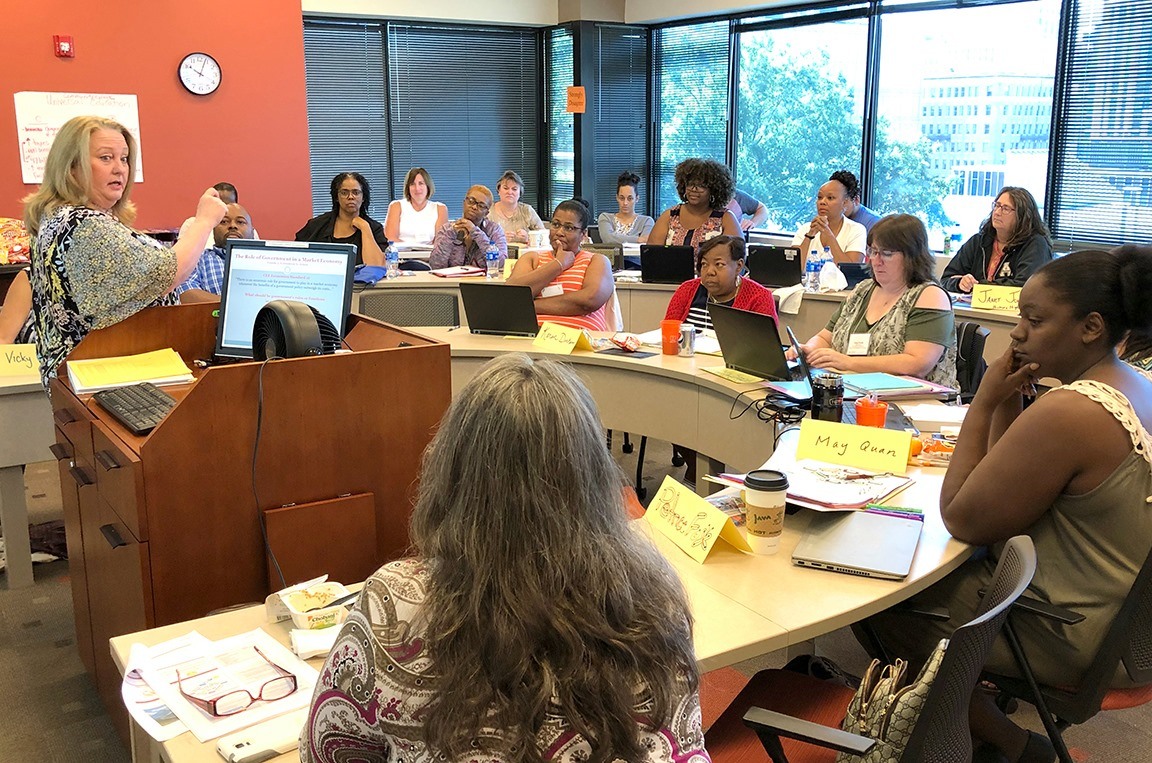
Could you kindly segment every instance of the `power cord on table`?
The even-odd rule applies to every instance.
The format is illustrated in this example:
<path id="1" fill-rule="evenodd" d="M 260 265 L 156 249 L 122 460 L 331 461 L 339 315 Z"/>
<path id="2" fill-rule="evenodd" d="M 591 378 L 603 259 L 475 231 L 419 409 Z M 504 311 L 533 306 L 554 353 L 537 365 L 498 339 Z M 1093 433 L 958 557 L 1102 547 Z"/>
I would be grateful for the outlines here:
<path id="1" fill-rule="evenodd" d="M 798 424 L 805 416 L 810 406 L 810 400 L 796 400 L 781 393 L 775 392 L 769 392 L 764 398 L 751 400 L 743 409 L 733 415 L 740 397 L 734 398 L 729 415 L 730 420 L 737 420 L 751 409 L 755 409 L 757 418 L 766 423 L 774 423 L 784 427 L 788 427 Z"/>

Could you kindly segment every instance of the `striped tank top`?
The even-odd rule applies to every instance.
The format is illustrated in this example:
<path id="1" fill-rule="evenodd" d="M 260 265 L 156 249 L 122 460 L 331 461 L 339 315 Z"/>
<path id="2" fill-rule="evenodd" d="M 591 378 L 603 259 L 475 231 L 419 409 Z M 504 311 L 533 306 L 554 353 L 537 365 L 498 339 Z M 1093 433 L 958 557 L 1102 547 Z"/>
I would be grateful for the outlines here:
<path id="1" fill-rule="evenodd" d="M 553 315 L 537 312 L 538 324 L 548 321 L 562 325 L 594 331 L 606 331 L 605 306 L 602 305 L 592 313 L 583 316 Z M 558 285 L 567 293 L 577 291 L 582 288 L 586 272 L 594 257 L 592 253 L 581 251 L 576 256 L 574 264 L 553 281 L 549 286 Z M 555 259 L 550 251 L 537 254 L 538 267 L 549 263 Z"/>

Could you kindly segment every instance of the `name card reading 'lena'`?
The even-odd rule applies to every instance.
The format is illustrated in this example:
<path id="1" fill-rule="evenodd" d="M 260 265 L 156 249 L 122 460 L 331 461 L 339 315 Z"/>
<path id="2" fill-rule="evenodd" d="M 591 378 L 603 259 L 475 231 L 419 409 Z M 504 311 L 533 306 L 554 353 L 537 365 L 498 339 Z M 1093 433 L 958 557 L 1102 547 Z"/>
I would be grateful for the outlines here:
<path id="1" fill-rule="evenodd" d="M 532 345 L 546 352 L 561 354 L 571 354 L 576 349 L 592 351 L 593 349 L 589 336 L 583 329 L 565 326 L 551 322 L 545 321 L 540 327 Z"/>
<path id="2" fill-rule="evenodd" d="M 667 475 L 645 513 L 646 520 L 697 562 L 703 563 L 720 537 L 740 551 L 751 553 L 752 549 L 728 515 Z"/>
<path id="3" fill-rule="evenodd" d="M 1021 287 L 1006 286 L 990 284 L 977 284 L 973 287 L 971 304 L 972 308 L 1004 312 L 1017 313 L 1019 297 Z"/>
<path id="4" fill-rule="evenodd" d="M 0 345 L 0 376 L 9 377 L 15 377 L 26 376 L 34 380 L 39 380 L 39 367 L 34 344 L 16 344 L 12 345 Z"/>
<path id="5" fill-rule="evenodd" d="M 810 419 L 804 419 L 801 423 L 796 459 L 808 459 L 873 471 L 905 475 L 911 446 L 911 436 L 909 432 Z"/>

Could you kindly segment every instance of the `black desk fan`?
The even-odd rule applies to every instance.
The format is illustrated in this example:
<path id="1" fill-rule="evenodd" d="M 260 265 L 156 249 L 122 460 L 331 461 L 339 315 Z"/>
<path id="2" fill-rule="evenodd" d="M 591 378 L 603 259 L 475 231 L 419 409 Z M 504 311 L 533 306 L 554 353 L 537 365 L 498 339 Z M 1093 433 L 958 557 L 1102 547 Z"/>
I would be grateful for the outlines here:
<path id="1" fill-rule="evenodd" d="M 327 317 L 313 307 L 302 302 L 290 300 L 273 300 L 258 311 L 253 327 L 253 360 L 261 361 L 271 358 L 290 358 L 332 354 L 340 347 L 342 339 L 341 334 Z"/>

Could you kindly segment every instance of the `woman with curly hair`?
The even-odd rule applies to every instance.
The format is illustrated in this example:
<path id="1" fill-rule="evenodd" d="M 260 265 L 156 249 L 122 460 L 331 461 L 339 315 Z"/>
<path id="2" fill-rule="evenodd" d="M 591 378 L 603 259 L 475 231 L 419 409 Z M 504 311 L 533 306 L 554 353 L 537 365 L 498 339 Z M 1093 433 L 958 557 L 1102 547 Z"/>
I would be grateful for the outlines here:
<path id="1" fill-rule="evenodd" d="M 421 762 L 470 760 L 511 763 L 627 761 L 705 763 L 690 620 L 686 598 L 675 572 L 649 541 L 629 524 L 624 505 L 625 478 L 605 447 L 599 415 L 587 389 L 565 364 L 510 353 L 487 364 L 452 403 L 426 453 L 410 530 L 415 556 L 386 564 L 369 578 L 322 669 L 299 745 L 302 763 L 352 760 Z"/>
<path id="2" fill-rule="evenodd" d="M 341 172 L 334 177 L 330 185 L 332 210 L 311 219 L 295 235 L 295 241 L 350 243 L 356 246 L 357 264 L 384 266 L 384 252 L 389 243 L 384 231 L 384 226 L 369 215 L 370 201 L 370 189 L 367 179 L 359 172 Z"/>
<path id="3" fill-rule="evenodd" d="M 1052 260 L 1051 240 L 1034 198 L 1026 188 L 1008 186 L 1002 189 L 993 203 L 991 214 L 983 223 L 979 232 L 966 242 L 945 269 L 942 282 L 947 290 L 953 292 L 971 292 L 975 284 L 982 283 L 1021 287 L 1037 269 Z"/>
<path id="4" fill-rule="evenodd" d="M 677 192 L 682 202 L 665 211 L 656 221 L 648 238 L 648 243 L 655 244 L 693 246 L 697 252 L 704 241 L 717 235 L 742 236 L 740 225 L 727 207 L 733 196 L 735 187 L 731 174 L 725 165 L 712 159 L 690 158 L 677 165 L 675 172 Z"/>
<path id="5" fill-rule="evenodd" d="M 826 248 L 830 250 L 833 260 L 838 263 L 859 263 L 863 261 L 868 234 L 865 226 L 848 218 L 846 213 L 852 210 L 851 193 L 859 191 L 855 176 L 846 172 L 833 173 L 832 179 L 820 186 L 816 198 L 816 215 L 812 220 L 801 224 L 791 243 L 807 252 L 814 250 L 821 252 Z M 855 182 L 855 189 L 848 187 Z"/>

